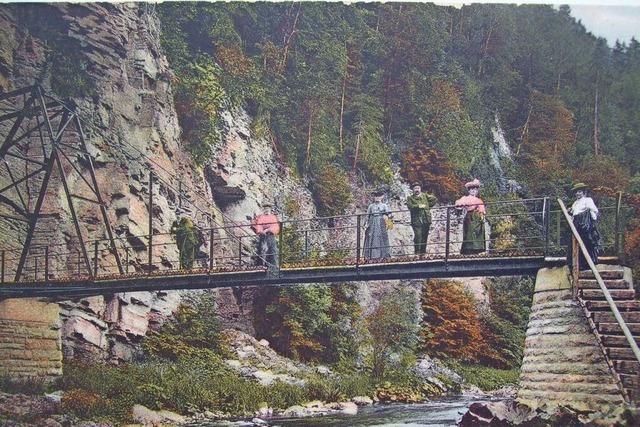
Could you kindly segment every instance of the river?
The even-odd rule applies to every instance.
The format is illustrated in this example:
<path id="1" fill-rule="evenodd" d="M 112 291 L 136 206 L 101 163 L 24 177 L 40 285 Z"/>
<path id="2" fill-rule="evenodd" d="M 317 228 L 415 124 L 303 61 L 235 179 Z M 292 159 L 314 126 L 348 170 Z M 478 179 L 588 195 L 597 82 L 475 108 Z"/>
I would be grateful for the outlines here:
<path id="1" fill-rule="evenodd" d="M 457 422 L 466 411 L 472 402 L 490 401 L 466 396 L 458 396 L 429 401 L 431 402 L 416 404 L 390 404 L 361 407 L 357 415 L 335 415 L 316 417 L 271 419 L 267 421 L 269 426 L 295 427 L 312 427 L 321 426 L 344 427 L 377 426 L 382 427 L 401 426 L 405 427 L 432 426 L 455 426 Z M 197 424 L 193 426 L 204 427 L 252 426 L 251 422 L 236 422 L 232 423 L 228 422 L 206 422 Z"/>

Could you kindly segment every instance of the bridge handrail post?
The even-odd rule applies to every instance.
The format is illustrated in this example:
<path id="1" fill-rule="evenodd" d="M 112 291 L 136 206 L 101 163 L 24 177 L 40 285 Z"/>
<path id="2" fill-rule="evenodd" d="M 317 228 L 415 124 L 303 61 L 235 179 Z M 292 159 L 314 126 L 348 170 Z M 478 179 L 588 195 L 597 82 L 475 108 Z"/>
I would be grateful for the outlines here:
<path id="1" fill-rule="evenodd" d="M 0 283 L 3 284 L 5 283 L 5 250 L 2 250 L 1 252 L 1 256 L 0 275 Z"/>
<path id="2" fill-rule="evenodd" d="M 284 223 L 280 220 L 279 225 L 280 231 L 278 235 L 278 269 L 279 271 L 282 267 L 282 266 L 284 255 L 283 237 L 284 233 Z"/>
<path id="3" fill-rule="evenodd" d="M 127 249 L 125 245 L 125 274 L 128 274 L 129 272 L 129 252 L 128 247 Z"/>
<path id="4" fill-rule="evenodd" d="M 238 239 L 238 266 L 241 267 L 242 263 L 242 240 L 243 236 L 239 236 Z"/>
<path id="5" fill-rule="evenodd" d="M 98 272 L 98 246 L 99 242 L 100 241 L 96 240 L 94 242 L 94 276 L 97 276 Z"/>
<path id="6" fill-rule="evenodd" d="M 616 202 L 615 223 L 615 254 L 621 261 L 622 257 L 622 251 L 620 243 L 621 239 L 620 239 L 622 231 L 620 228 L 621 222 L 620 213 L 621 209 L 622 197 L 622 192 L 620 191 L 617 198 Z"/>
<path id="7" fill-rule="evenodd" d="M 45 282 L 48 281 L 49 277 L 49 246 L 45 246 L 44 251 L 44 259 L 45 263 L 44 270 L 44 276 Z"/>
<path id="8" fill-rule="evenodd" d="M 309 240 L 308 231 L 309 230 L 305 229 L 305 239 L 304 237 L 305 245 L 305 260 L 308 261 L 309 257 Z"/>
<path id="9" fill-rule="evenodd" d="M 149 169 L 149 203 L 148 220 L 149 224 L 148 235 L 148 270 L 149 274 L 151 273 L 153 261 L 153 171 Z"/>
<path id="10" fill-rule="evenodd" d="M 543 221 L 544 237 L 545 241 L 544 246 L 544 253 L 545 259 L 549 254 L 549 230 L 550 232 L 549 221 L 550 209 L 548 197 L 544 197 L 543 204 L 542 215 L 543 213 Z"/>
<path id="11" fill-rule="evenodd" d="M 445 238 L 445 262 L 448 262 L 449 255 L 450 249 L 450 207 L 446 207 L 446 217 Z"/>
<path id="12" fill-rule="evenodd" d="M 361 242 L 360 244 L 361 238 L 361 214 L 356 214 L 356 270 L 359 266 L 360 262 Z"/>
<path id="13" fill-rule="evenodd" d="M 212 226 L 209 231 L 209 270 L 213 270 L 214 260 L 214 230 Z"/>

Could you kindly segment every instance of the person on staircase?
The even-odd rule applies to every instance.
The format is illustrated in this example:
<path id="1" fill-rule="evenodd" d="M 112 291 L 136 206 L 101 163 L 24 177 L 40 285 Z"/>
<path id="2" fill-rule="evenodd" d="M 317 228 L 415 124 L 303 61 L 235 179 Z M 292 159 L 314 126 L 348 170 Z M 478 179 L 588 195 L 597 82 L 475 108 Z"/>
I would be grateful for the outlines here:
<path id="1" fill-rule="evenodd" d="M 195 226 L 190 218 L 184 216 L 178 221 L 174 221 L 171 228 L 171 234 L 175 235 L 177 245 L 179 253 L 180 269 L 191 269 L 193 265 L 198 249 L 205 242 L 199 229 Z"/>
<path id="2" fill-rule="evenodd" d="M 601 250 L 601 239 L 597 224 L 600 213 L 592 198 L 587 196 L 586 192 L 588 188 L 586 184 L 579 182 L 574 185 L 571 190 L 575 195 L 576 199 L 569 210 L 573 223 L 585 246 L 589 255 L 596 265 L 598 262 L 598 255 Z M 579 269 L 582 270 L 590 268 L 581 250 L 579 251 Z M 572 240 L 570 238 L 568 250 L 568 264 L 571 269 L 573 263 L 573 249 Z"/>
<path id="3" fill-rule="evenodd" d="M 412 194 L 407 197 L 407 206 L 410 212 L 411 224 L 414 234 L 414 254 L 426 254 L 426 249 L 428 236 L 431 220 L 430 207 L 437 203 L 437 198 L 430 194 L 422 192 L 421 184 L 415 181 L 411 186 L 412 190 Z"/>
<path id="4" fill-rule="evenodd" d="M 273 212 L 271 203 L 263 203 L 263 213 L 254 217 L 251 227 L 255 233 L 259 236 L 257 251 L 258 259 L 258 264 L 265 266 L 271 271 L 275 269 L 279 266 L 279 257 L 278 246 L 276 238 L 280 232 L 280 222 L 278 218 Z"/>
<path id="5" fill-rule="evenodd" d="M 461 254 L 478 254 L 486 251 L 485 228 L 485 220 L 486 208 L 482 199 L 478 198 L 481 182 L 477 178 L 472 181 L 466 183 L 465 186 L 468 191 L 468 195 L 456 200 L 455 205 L 458 211 L 464 215 L 463 230 L 463 240 L 461 250 Z"/>

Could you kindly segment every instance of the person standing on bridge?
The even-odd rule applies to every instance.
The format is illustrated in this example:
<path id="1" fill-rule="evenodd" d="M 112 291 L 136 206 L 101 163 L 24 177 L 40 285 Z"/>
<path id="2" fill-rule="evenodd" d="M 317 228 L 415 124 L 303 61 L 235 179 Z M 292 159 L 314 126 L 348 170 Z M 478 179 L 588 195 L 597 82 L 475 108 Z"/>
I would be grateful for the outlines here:
<path id="1" fill-rule="evenodd" d="M 572 216 L 573 223 L 585 246 L 589 255 L 592 259 L 595 265 L 598 263 L 598 255 L 601 249 L 601 239 L 600 234 L 597 228 L 597 221 L 599 217 L 599 211 L 591 197 L 587 197 L 586 192 L 588 187 L 583 183 L 576 183 L 571 190 L 575 195 L 576 199 L 569 211 Z M 581 250 L 579 252 L 579 269 L 588 269 L 588 264 Z M 571 269 L 573 262 L 573 246 L 571 240 L 569 241 L 568 256 L 568 264 Z"/>
<path id="2" fill-rule="evenodd" d="M 203 244 L 204 240 L 200 232 L 189 217 L 181 217 L 179 221 L 180 222 L 174 221 L 171 228 L 171 234 L 175 235 L 177 245 L 179 253 L 180 269 L 191 269 L 192 267 L 199 247 Z"/>
<path id="3" fill-rule="evenodd" d="M 484 252 L 486 250 L 485 231 L 485 219 L 486 209 L 483 200 L 478 197 L 479 193 L 480 183 L 479 179 L 475 179 L 465 184 L 469 194 L 457 200 L 455 203 L 457 209 L 463 211 L 464 216 L 463 229 L 463 240 L 461 250 L 461 254 L 475 254 Z"/>
<path id="4" fill-rule="evenodd" d="M 372 194 L 373 198 L 373 202 L 368 206 L 367 213 L 365 217 L 365 222 L 364 259 L 375 259 L 390 258 L 389 238 L 387 230 L 391 223 L 391 219 L 390 210 L 387 204 L 383 202 L 384 195 L 382 191 L 377 191 Z"/>
<path id="5" fill-rule="evenodd" d="M 272 211 L 272 203 L 263 203 L 263 213 L 257 216 L 253 219 L 251 227 L 259 237 L 258 244 L 258 263 L 267 267 L 271 270 L 279 265 L 279 258 L 278 247 L 276 237 L 280 232 L 280 223 L 278 218 Z"/>
<path id="6" fill-rule="evenodd" d="M 411 220 L 411 224 L 414 234 L 414 254 L 425 254 L 430 224 L 431 224 L 430 206 L 437 204 L 437 198 L 431 194 L 423 193 L 420 183 L 414 182 L 411 186 L 413 194 L 407 197 L 407 206 L 410 212 Z"/>

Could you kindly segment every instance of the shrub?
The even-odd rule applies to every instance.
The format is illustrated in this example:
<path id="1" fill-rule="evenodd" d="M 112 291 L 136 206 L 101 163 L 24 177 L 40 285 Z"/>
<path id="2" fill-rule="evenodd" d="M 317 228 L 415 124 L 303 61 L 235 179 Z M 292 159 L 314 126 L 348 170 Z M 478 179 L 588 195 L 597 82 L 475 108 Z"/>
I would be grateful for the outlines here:
<path id="1" fill-rule="evenodd" d="M 332 216 L 342 214 L 352 201 L 352 192 L 348 177 L 345 172 L 334 165 L 326 165 L 323 169 L 316 173 L 312 186 L 313 193 L 318 203 L 319 211 L 320 215 Z"/>
<path id="2" fill-rule="evenodd" d="M 354 359 L 357 353 L 359 344 L 357 331 L 360 309 L 349 287 L 343 284 L 334 286 L 320 285 L 304 285 L 278 288 L 274 287 L 265 289 L 261 293 L 260 297 L 256 299 L 254 324 L 258 337 L 266 338 L 278 352 L 286 356 L 305 361 L 316 361 L 326 363 L 335 363 L 341 360 Z"/>
<path id="3" fill-rule="evenodd" d="M 55 387 L 55 384 L 43 378 L 31 378 L 31 377 L 20 379 L 13 378 L 8 374 L 0 371 L 0 391 L 11 393 L 17 393 L 31 395 L 39 395 Z"/>
<path id="4" fill-rule="evenodd" d="M 474 385 L 485 391 L 495 390 L 507 386 L 517 386 L 520 373 L 518 369 L 514 369 L 506 370 L 474 365 L 463 364 L 457 361 L 452 360 L 448 360 L 447 363 L 451 369 L 461 375 L 465 383 Z"/>
<path id="5" fill-rule="evenodd" d="M 94 418 L 109 415 L 109 406 L 107 401 L 98 394 L 88 391 L 80 389 L 72 389 L 65 392 L 62 399 L 62 409 L 75 415 L 82 419 Z"/>
<path id="6" fill-rule="evenodd" d="M 160 331 L 147 337 L 142 345 L 147 355 L 174 360 L 187 356 L 192 356 L 197 353 L 197 349 L 208 349 L 219 352 L 225 350 L 225 344 L 220 334 L 221 326 L 220 320 L 216 313 L 215 301 L 213 295 L 206 293 L 201 293 L 194 301 L 180 306 L 175 314 L 175 318 L 164 324 Z"/>
<path id="7" fill-rule="evenodd" d="M 406 360 L 406 356 L 414 352 L 418 339 L 418 315 L 414 295 L 412 291 L 401 289 L 384 296 L 380 301 L 378 306 L 366 319 L 367 329 L 371 337 L 372 357 L 372 369 L 374 378 L 383 378 L 392 364 L 392 359 Z"/>
<path id="8" fill-rule="evenodd" d="M 482 328 L 473 297 L 464 289 L 460 283 L 450 281 L 428 280 L 423 287 L 422 304 L 424 315 L 423 320 L 422 341 L 423 349 L 429 354 L 440 357 L 449 356 L 472 362 L 478 361 L 478 357 L 486 347 L 482 335 Z"/>
<path id="9" fill-rule="evenodd" d="M 203 59 L 198 62 L 190 64 L 181 72 L 177 79 L 174 100 L 182 132 L 182 139 L 190 152 L 195 162 L 200 165 L 204 164 L 212 154 L 212 149 L 221 142 L 220 121 L 220 115 L 225 97 L 225 93 L 220 83 L 220 68 L 209 59 Z"/>

